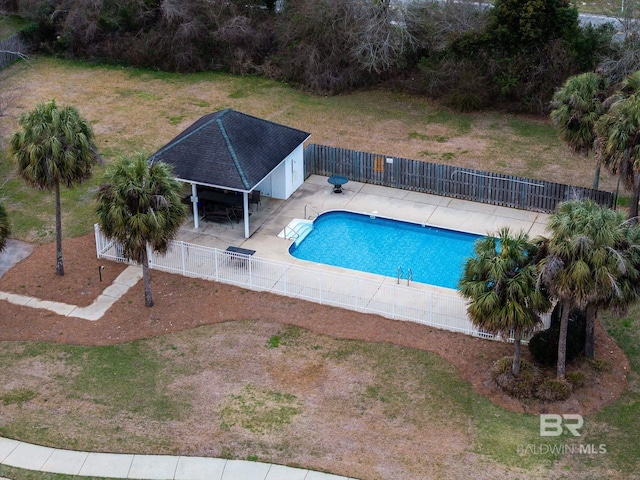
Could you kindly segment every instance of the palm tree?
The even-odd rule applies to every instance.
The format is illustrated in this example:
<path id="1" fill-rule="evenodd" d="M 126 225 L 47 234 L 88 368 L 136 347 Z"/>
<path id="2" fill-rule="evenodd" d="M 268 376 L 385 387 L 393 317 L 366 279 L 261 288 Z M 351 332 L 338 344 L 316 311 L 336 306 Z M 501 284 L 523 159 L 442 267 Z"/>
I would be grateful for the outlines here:
<path id="1" fill-rule="evenodd" d="M 640 224 L 635 221 L 627 221 L 618 226 L 625 238 L 616 249 L 618 255 L 622 256 L 625 262 L 624 269 L 618 277 L 618 286 L 617 295 L 607 299 L 594 307 L 594 315 L 597 320 L 598 308 L 613 310 L 618 315 L 626 315 L 628 308 L 640 298 Z"/>
<path id="2" fill-rule="evenodd" d="M 572 228 L 583 230 L 583 234 L 591 239 L 592 245 L 588 252 L 590 258 L 589 263 L 593 271 L 591 286 L 591 297 L 586 306 L 586 319 L 585 356 L 589 358 L 595 358 L 595 324 L 600 309 L 607 309 L 614 307 L 619 310 L 625 308 L 637 298 L 637 289 L 634 285 L 638 282 L 638 274 L 637 265 L 632 259 L 635 251 L 639 246 L 636 241 L 638 226 L 635 222 L 624 222 L 624 214 L 598 205 L 591 201 L 586 201 L 582 206 L 586 211 L 583 216 L 584 224 L 572 224 Z"/>
<path id="3" fill-rule="evenodd" d="M 459 283 L 460 293 L 470 300 L 468 311 L 471 321 L 477 326 L 487 331 L 509 338 L 512 332 L 515 344 L 512 371 L 514 375 L 519 375 L 521 354 L 521 341 L 523 334 L 531 330 L 540 323 L 540 314 L 551 309 L 551 303 L 544 289 L 537 288 L 536 262 L 537 248 L 523 231 L 514 236 L 506 226 L 498 231 L 496 237 L 486 237 L 477 241 L 475 245 L 475 256 L 466 260 L 463 275 Z"/>
<path id="4" fill-rule="evenodd" d="M 605 92 L 606 87 L 604 78 L 595 73 L 590 72 L 570 77 L 561 88 L 554 95 L 551 103 L 552 109 L 550 116 L 557 128 L 560 139 L 564 141 L 574 153 L 582 154 L 585 158 L 594 147 L 594 142 L 596 137 L 594 128 L 597 121 L 605 110 L 603 103 L 606 97 Z M 596 160 L 596 168 L 593 185 L 594 190 L 598 188 L 600 172 L 600 162 Z"/>
<path id="5" fill-rule="evenodd" d="M 601 206 L 590 200 L 583 201 L 574 200 L 560 204 L 549 220 L 548 227 L 551 233 L 551 237 L 546 244 L 545 256 L 539 264 L 540 280 L 561 304 L 562 308 L 558 354 L 557 375 L 558 379 L 564 378 L 566 366 L 566 338 L 569 312 L 576 307 L 587 311 L 587 338 L 585 342 L 585 354 L 594 357 L 594 326 L 599 308 L 617 304 L 621 304 L 625 301 L 622 294 L 625 275 L 630 275 L 629 264 L 625 256 L 628 249 L 630 235 L 625 232 L 623 217 L 620 213 Z M 634 273 L 629 279 L 637 279 Z"/>
<path id="6" fill-rule="evenodd" d="M 103 232 L 107 237 L 120 243 L 125 257 L 142 265 L 143 272 L 145 305 L 149 307 L 153 306 L 147 248 L 149 247 L 155 252 L 166 253 L 170 242 L 176 235 L 186 215 L 186 207 L 180 202 L 181 184 L 173 177 L 170 165 L 160 162 L 148 162 L 143 154 L 137 154 L 133 159 L 121 158 L 109 167 L 103 177 L 97 196 L 97 208 L 98 222 Z"/>
<path id="7" fill-rule="evenodd" d="M 80 114 L 76 108 L 70 106 L 58 107 L 53 99 L 45 103 L 38 104 L 33 110 L 21 116 L 18 122 L 23 129 L 11 135 L 10 146 L 17 164 L 19 173 L 27 182 L 41 189 L 54 190 L 55 194 L 56 220 L 56 252 L 57 256 L 56 273 L 64 276 L 64 269 L 62 251 L 62 230 L 60 200 L 60 183 L 70 187 L 82 182 L 90 177 L 92 168 L 97 161 L 97 157 L 93 132 L 89 124 Z"/>
<path id="8" fill-rule="evenodd" d="M 633 193 L 628 216 L 629 220 L 638 216 L 638 202 L 640 198 L 640 72 L 636 72 L 628 77 L 622 82 L 620 91 L 608 100 L 611 105 L 606 113 L 601 116 L 595 125 L 596 138 L 594 145 L 597 159 L 612 173 L 618 176 L 625 187 Z"/>
<path id="9" fill-rule="evenodd" d="M 11 232 L 11 228 L 9 218 L 6 210 L 4 206 L 0 202 L 0 252 L 5 248 L 7 240 Z"/>

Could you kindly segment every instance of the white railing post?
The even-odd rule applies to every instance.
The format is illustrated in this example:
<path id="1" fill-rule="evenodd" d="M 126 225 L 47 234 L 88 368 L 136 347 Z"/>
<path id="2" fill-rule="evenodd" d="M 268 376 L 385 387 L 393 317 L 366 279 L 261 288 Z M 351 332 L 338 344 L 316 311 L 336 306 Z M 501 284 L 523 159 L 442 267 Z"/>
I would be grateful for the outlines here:
<path id="1" fill-rule="evenodd" d="M 214 249 L 214 276 L 216 281 L 219 281 L 219 267 L 218 263 L 219 251 L 218 249 Z"/>
<path id="2" fill-rule="evenodd" d="M 394 285 L 392 293 L 392 319 L 395 319 L 395 301 L 396 297 L 395 292 L 396 288 Z"/>
<path id="3" fill-rule="evenodd" d="M 100 254 L 101 250 L 101 245 L 100 236 L 100 232 L 98 224 L 94 224 L 94 233 L 96 245 L 96 252 L 97 258 L 101 258 Z"/>
<path id="4" fill-rule="evenodd" d="M 288 271 L 289 270 L 287 265 L 285 263 L 284 267 L 283 276 L 284 294 L 286 295 L 288 292 L 288 285 L 287 281 Z"/>
<path id="5" fill-rule="evenodd" d="M 433 301 L 433 292 L 429 292 L 429 325 L 433 325 L 433 306 L 434 308 Z"/>
<path id="6" fill-rule="evenodd" d="M 358 277 L 355 277 L 355 305 L 356 311 L 359 311 L 359 288 Z"/>
<path id="7" fill-rule="evenodd" d="M 181 262 L 182 274 L 186 276 L 186 267 L 185 250 L 185 246 L 184 242 L 180 241 L 180 246 Z"/>

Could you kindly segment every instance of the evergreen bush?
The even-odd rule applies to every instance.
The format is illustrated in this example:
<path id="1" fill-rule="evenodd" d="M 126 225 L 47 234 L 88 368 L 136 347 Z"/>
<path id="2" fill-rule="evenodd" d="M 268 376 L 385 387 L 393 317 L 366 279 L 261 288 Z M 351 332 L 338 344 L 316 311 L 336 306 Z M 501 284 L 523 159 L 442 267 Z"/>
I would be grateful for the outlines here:
<path id="1" fill-rule="evenodd" d="M 538 332 L 530 339 L 528 344 L 529 350 L 536 362 L 545 367 L 551 367 L 555 366 L 557 362 L 558 344 L 560 329 L 560 309 L 558 305 L 552 313 L 551 322 L 549 329 Z M 569 314 L 569 321 L 567 333 L 567 354 L 566 358 L 567 362 L 571 361 L 581 354 L 584 348 L 586 329 L 586 315 L 582 310 L 574 309 Z"/>

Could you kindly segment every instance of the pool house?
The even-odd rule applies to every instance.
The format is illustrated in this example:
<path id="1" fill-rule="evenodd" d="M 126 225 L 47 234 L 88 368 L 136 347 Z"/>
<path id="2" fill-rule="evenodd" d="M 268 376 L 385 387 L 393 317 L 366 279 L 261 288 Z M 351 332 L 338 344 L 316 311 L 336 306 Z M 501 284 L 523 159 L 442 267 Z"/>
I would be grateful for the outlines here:
<path id="1" fill-rule="evenodd" d="M 173 171 L 176 178 L 190 187 L 190 194 L 184 198 L 191 206 L 194 229 L 199 229 L 202 217 L 233 224 L 243 222 L 244 238 L 249 238 L 251 233 L 250 225 L 251 205 L 259 209 L 263 197 L 287 200 L 304 181 L 304 142 L 310 137 L 309 133 L 242 113 L 231 109 L 225 109 L 203 116 L 150 157 L 149 161 L 162 161 L 173 166 Z"/>

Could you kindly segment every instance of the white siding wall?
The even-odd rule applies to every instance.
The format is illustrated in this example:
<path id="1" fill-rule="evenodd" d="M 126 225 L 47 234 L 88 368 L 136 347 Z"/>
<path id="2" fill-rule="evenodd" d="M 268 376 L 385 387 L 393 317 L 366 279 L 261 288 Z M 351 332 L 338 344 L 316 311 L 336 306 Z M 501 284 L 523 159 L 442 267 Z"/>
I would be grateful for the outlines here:
<path id="1" fill-rule="evenodd" d="M 289 198 L 302 184 L 304 180 L 304 149 L 302 143 L 266 178 L 256 188 L 266 195 L 275 198 L 285 200 Z"/>
<path id="2" fill-rule="evenodd" d="M 288 192 L 287 198 L 295 192 L 304 182 L 304 147 L 301 143 L 290 156 L 291 161 L 289 170 L 291 175 L 289 184 L 290 188 Z"/>

